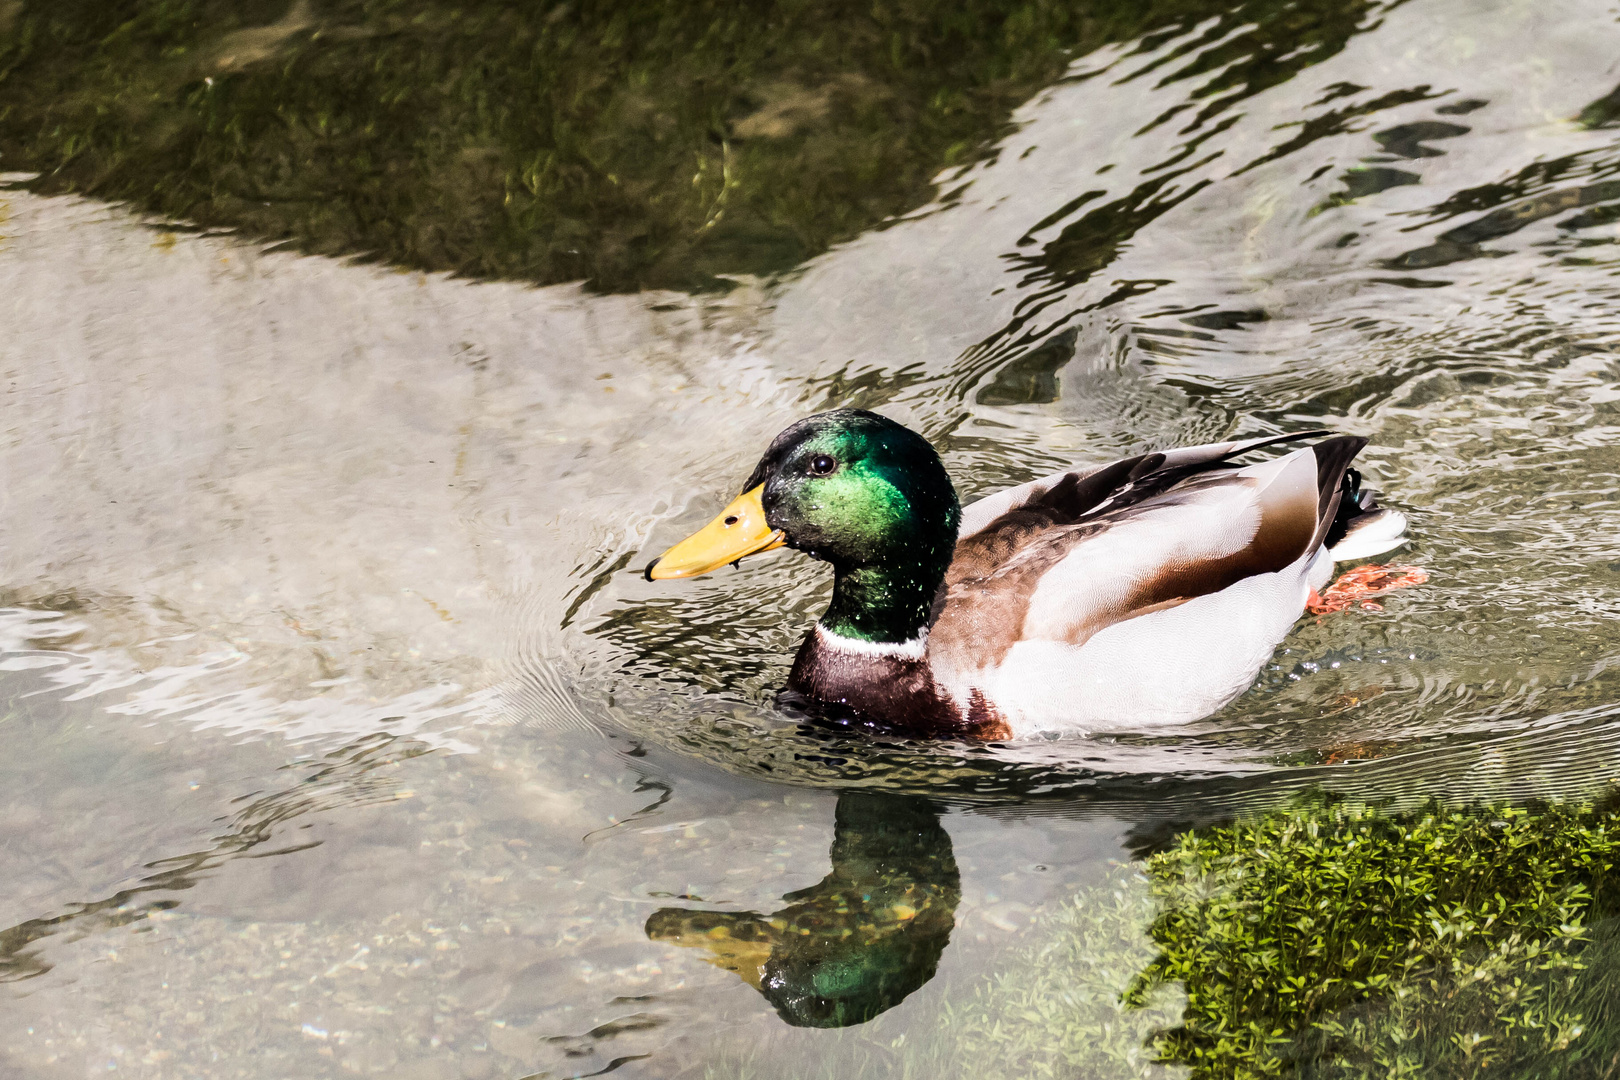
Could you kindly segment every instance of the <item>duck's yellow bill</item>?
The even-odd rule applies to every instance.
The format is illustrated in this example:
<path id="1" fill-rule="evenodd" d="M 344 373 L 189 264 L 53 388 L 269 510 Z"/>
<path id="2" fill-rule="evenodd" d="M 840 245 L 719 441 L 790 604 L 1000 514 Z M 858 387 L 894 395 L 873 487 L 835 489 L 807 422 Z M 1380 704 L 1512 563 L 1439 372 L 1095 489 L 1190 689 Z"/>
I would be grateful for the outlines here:
<path id="1" fill-rule="evenodd" d="M 669 549 L 646 568 L 645 575 L 648 580 L 656 580 L 691 577 L 711 572 L 746 556 L 783 546 L 786 542 L 785 534 L 768 526 L 761 499 L 763 488 L 763 483 L 737 498 L 706 526 Z"/>

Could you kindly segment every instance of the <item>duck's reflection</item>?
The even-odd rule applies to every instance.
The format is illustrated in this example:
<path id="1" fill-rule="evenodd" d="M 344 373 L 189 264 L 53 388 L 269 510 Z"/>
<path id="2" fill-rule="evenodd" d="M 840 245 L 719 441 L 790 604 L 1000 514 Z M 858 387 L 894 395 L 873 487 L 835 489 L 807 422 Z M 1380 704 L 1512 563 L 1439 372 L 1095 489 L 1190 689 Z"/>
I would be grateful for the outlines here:
<path id="1" fill-rule="evenodd" d="M 786 906 L 772 915 L 673 908 L 660 909 L 649 918 L 645 931 L 653 939 L 706 950 L 709 962 L 733 972 L 760 991 L 789 1024 L 812 1027 L 837 1027 L 862 1023 L 894 1006 L 932 977 L 949 938 L 960 893 L 959 875 L 948 835 L 927 800 L 872 792 L 847 792 L 838 797 L 830 874 L 817 885 L 785 895 Z"/>

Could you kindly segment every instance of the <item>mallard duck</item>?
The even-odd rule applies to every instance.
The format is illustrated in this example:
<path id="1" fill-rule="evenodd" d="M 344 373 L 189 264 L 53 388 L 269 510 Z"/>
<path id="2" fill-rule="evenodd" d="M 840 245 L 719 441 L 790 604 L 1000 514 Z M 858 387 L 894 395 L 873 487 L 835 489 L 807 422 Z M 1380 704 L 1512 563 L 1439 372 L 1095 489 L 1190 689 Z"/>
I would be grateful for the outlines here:
<path id="1" fill-rule="evenodd" d="M 788 690 L 814 710 L 907 735 L 1004 740 L 1038 733 L 1082 732 L 1186 723 L 1212 714 L 1244 691 L 1341 560 L 1369 558 L 1405 542 L 1405 517 L 1379 505 L 1350 466 L 1366 439 L 1311 431 L 1140 454 L 1097 467 L 1079 467 L 995 493 L 962 509 L 941 458 L 925 439 L 893 420 L 859 409 L 838 409 L 795 422 L 774 439 L 738 496 L 713 521 L 647 565 L 648 580 L 695 577 L 761 552 L 786 546 L 832 564 L 836 580 L 828 610 L 807 635 L 790 672 Z M 1234 459 L 1262 448 L 1320 436 L 1320 441 L 1269 460 L 1241 466 Z"/>

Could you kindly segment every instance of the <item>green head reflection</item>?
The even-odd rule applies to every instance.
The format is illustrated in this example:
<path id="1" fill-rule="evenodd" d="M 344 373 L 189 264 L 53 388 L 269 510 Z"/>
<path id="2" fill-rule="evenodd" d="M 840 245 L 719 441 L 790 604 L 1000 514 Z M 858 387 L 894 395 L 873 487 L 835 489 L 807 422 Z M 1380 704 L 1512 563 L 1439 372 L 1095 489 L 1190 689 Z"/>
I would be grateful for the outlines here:
<path id="1" fill-rule="evenodd" d="M 838 798 L 830 874 L 817 885 L 785 895 L 786 906 L 772 915 L 665 907 L 652 914 L 645 927 L 649 938 L 704 950 L 710 963 L 734 972 L 761 992 L 790 1025 L 811 1027 L 838 1027 L 862 1023 L 893 1007 L 932 977 L 949 938 L 960 893 L 959 876 L 948 835 L 926 800 L 870 792 L 848 793 Z"/>

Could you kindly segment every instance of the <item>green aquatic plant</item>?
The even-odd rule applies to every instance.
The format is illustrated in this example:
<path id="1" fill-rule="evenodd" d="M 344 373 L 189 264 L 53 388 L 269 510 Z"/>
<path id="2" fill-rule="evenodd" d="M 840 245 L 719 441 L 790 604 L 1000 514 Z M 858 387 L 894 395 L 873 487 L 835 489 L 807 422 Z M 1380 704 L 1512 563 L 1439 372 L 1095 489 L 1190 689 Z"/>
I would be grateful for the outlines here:
<path id="1" fill-rule="evenodd" d="M 1613 1023 L 1614 983 L 1609 919 L 1620 907 L 1620 820 L 1604 805 L 1443 809 L 1393 816 L 1349 805 L 1306 805 L 1211 829 L 1190 831 L 1147 863 L 1160 909 L 1149 931 L 1161 951 L 1129 992 L 1133 998 L 1165 982 L 1184 987 L 1188 1002 L 1180 1024 L 1154 1036 L 1161 1060 L 1192 1065 L 1195 1076 L 1452 1076 L 1603 1075 L 1620 1060 L 1620 1028 Z"/>

